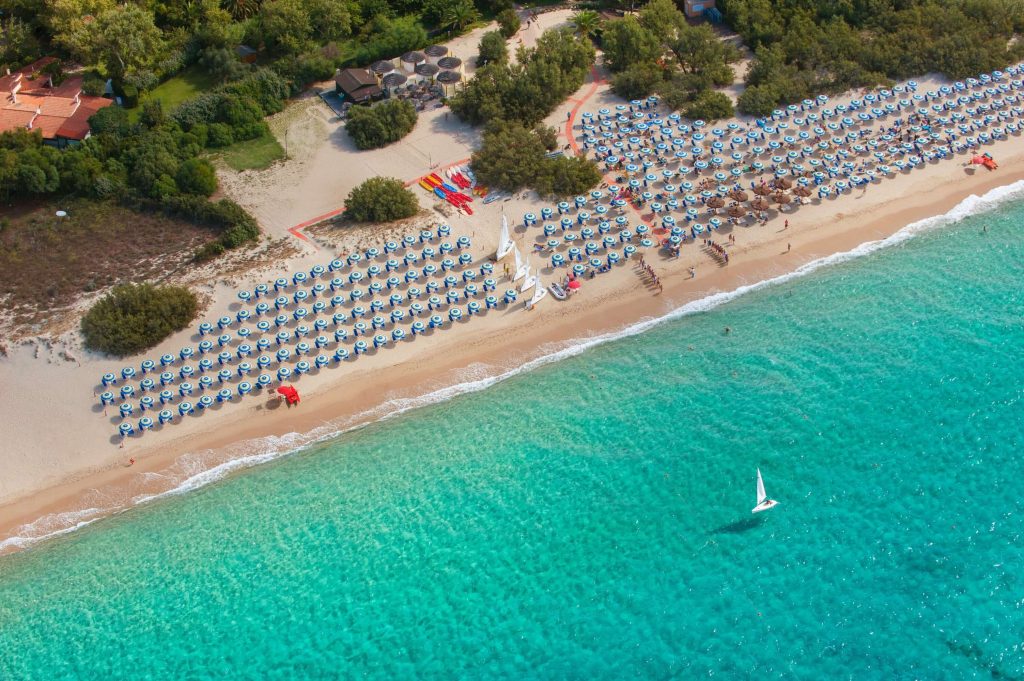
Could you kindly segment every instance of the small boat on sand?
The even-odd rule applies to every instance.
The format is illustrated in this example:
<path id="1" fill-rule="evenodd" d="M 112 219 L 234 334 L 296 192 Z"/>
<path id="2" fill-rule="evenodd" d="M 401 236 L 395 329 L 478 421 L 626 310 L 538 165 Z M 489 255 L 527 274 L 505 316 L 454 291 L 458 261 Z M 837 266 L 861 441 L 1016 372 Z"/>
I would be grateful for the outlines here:
<path id="1" fill-rule="evenodd" d="M 553 282 L 548 288 L 553 296 L 558 300 L 563 301 L 567 299 L 567 294 L 565 290 L 557 282 Z"/>

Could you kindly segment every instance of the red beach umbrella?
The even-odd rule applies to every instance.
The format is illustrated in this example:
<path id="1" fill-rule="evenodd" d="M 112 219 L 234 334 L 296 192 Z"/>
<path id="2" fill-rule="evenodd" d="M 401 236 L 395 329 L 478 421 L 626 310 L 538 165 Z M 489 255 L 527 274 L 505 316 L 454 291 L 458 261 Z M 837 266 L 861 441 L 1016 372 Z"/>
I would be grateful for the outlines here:
<path id="1" fill-rule="evenodd" d="M 577 280 L 574 279 L 569 282 L 568 287 L 573 290 L 577 290 L 577 289 L 581 288 L 582 284 Z"/>
<path id="2" fill-rule="evenodd" d="M 297 404 L 301 401 L 297 390 L 292 386 L 282 386 L 276 389 L 278 393 L 285 397 L 288 404 Z"/>

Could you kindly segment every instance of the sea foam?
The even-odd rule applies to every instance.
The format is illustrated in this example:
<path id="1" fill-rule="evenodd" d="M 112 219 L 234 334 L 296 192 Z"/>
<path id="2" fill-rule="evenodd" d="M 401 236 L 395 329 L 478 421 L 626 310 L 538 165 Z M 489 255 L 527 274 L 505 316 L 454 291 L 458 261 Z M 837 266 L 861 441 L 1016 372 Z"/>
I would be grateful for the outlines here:
<path id="1" fill-rule="evenodd" d="M 373 423 L 388 420 L 415 409 L 446 401 L 459 396 L 484 390 L 498 383 L 546 365 L 579 355 L 596 346 L 637 335 L 661 324 L 689 315 L 710 310 L 750 293 L 798 279 L 824 268 L 844 263 L 905 242 L 920 234 L 955 223 L 965 218 L 992 210 L 1009 201 L 1024 197 L 1024 180 L 995 188 L 982 196 L 970 195 L 947 212 L 911 223 L 887 238 L 863 243 L 848 251 L 832 254 L 807 263 L 788 273 L 714 294 L 689 302 L 658 317 L 645 318 L 615 331 L 572 340 L 543 349 L 543 354 L 520 365 L 497 373 L 489 373 L 494 367 L 476 364 L 469 373 L 480 375 L 418 396 L 394 398 L 374 408 L 336 422 L 330 422 L 307 433 L 291 433 L 241 442 L 230 448 L 228 460 L 207 468 L 202 465 L 202 456 L 187 453 L 177 461 L 185 472 L 164 492 L 134 496 L 125 503 L 107 508 L 93 508 L 47 515 L 20 527 L 10 536 L 0 541 L 0 553 L 28 548 L 42 541 L 64 535 L 91 524 L 103 517 L 163 498 L 196 490 L 219 480 L 236 471 L 270 462 L 305 450 L 312 446 Z"/>

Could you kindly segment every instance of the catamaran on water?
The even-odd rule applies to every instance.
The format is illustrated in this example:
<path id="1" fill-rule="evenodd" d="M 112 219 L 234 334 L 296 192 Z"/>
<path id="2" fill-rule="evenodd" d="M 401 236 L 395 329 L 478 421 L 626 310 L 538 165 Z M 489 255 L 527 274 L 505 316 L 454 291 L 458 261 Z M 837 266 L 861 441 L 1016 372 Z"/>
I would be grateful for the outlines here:
<path id="1" fill-rule="evenodd" d="M 766 494 L 761 474 L 759 468 L 757 470 L 757 505 L 752 509 L 752 513 L 757 513 L 771 509 L 779 503 L 778 501 L 768 498 Z"/>

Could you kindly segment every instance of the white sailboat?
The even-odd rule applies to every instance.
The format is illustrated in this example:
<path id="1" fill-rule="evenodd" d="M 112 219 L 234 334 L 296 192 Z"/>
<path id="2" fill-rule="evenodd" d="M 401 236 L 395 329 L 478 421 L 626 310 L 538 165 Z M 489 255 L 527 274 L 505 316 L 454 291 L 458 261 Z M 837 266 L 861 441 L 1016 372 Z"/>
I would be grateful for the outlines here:
<path id="1" fill-rule="evenodd" d="M 759 468 L 757 470 L 757 505 L 752 509 L 752 513 L 757 513 L 771 509 L 779 503 L 778 501 L 768 498 L 766 494 L 761 474 Z"/>
<path id="2" fill-rule="evenodd" d="M 496 255 L 496 260 L 500 260 L 506 256 L 515 246 L 513 240 L 511 239 L 506 215 L 502 214 L 502 223 Z"/>
<path id="3" fill-rule="evenodd" d="M 549 293 L 540 281 L 539 274 L 533 277 L 535 287 L 533 295 L 530 300 L 527 307 L 531 309 Z"/>
<path id="4" fill-rule="evenodd" d="M 523 258 L 518 248 L 514 248 L 515 258 L 515 272 L 512 280 L 516 281 L 528 275 L 530 268 L 528 261 Z"/>
<path id="5" fill-rule="evenodd" d="M 532 287 L 536 285 L 538 280 L 536 276 L 531 272 L 531 267 L 528 262 L 525 264 L 526 272 L 522 283 L 520 286 L 520 293 L 524 293 Z"/>

